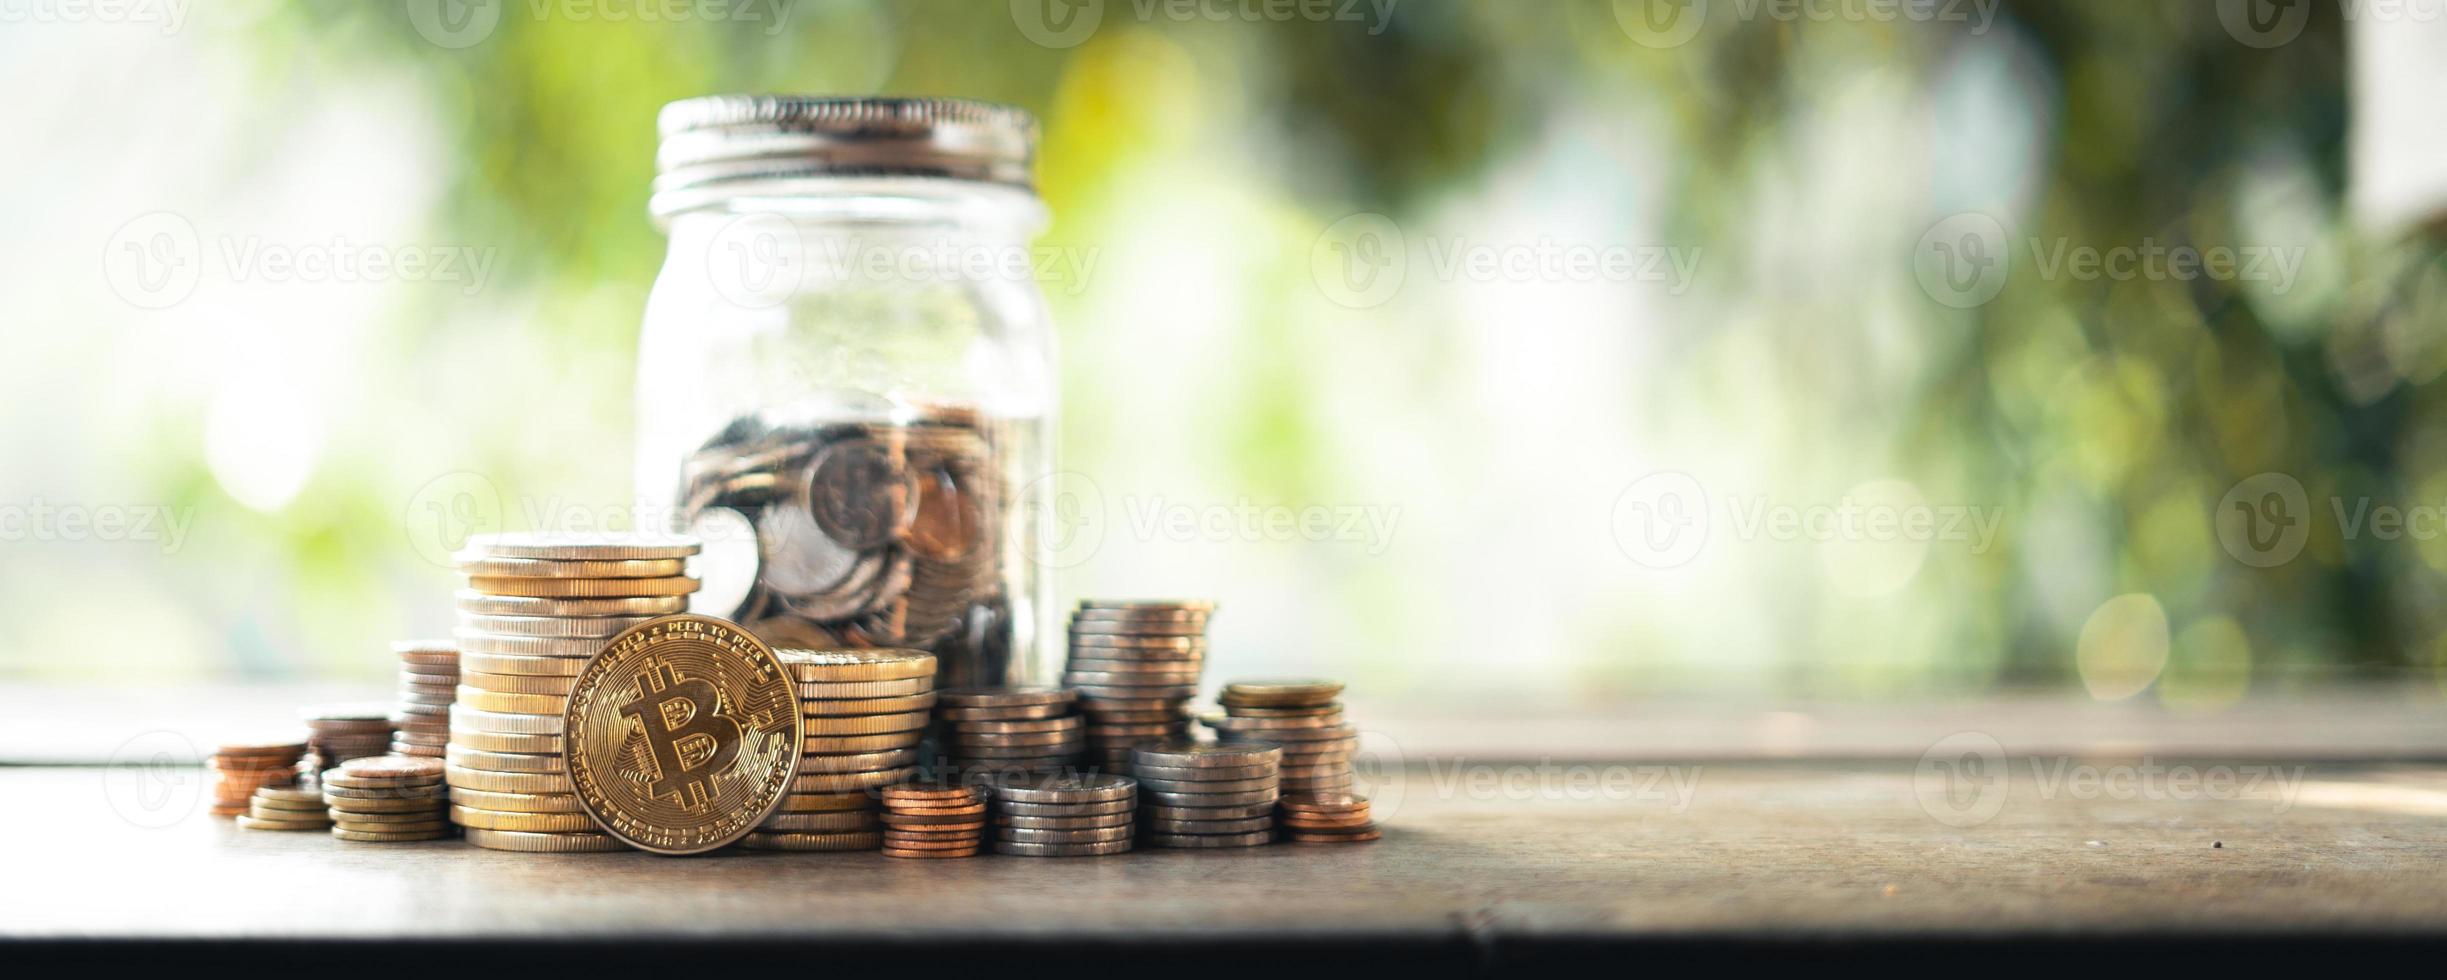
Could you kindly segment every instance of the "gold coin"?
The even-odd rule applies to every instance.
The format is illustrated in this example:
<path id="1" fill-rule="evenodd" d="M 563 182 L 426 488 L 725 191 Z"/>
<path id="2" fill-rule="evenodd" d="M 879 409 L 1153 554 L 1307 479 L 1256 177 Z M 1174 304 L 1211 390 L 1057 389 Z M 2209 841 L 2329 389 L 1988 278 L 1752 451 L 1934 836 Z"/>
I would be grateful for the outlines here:
<path id="1" fill-rule="evenodd" d="M 808 717 L 804 719 L 805 733 L 810 736 L 847 736 L 880 734 L 923 729 L 931 719 L 928 711 L 914 711 L 896 714 L 837 717 Z"/>
<path id="2" fill-rule="evenodd" d="M 706 616 L 686 615 L 654 619 L 615 636 L 579 676 L 568 699 L 566 763 L 581 807 L 614 836 L 641 849 L 668 854 L 700 853 L 739 840 L 779 806 L 796 773 L 804 722 L 790 673 L 763 642 L 736 624 Z"/>
<path id="3" fill-rule="evenodd" d="M 453 744 L 446 750 L 445 760 L 448 764 L 462 768 L 498 772 L 531 773 L 565 773 L 561 755 L 555 754 L 530 754 L 481 751 Z"/>
<path id="4" fill-rule="evenodd" d="M 469 672 L 517 676 L 571 678 L 584 668 L 585 657 L 550 657 L 515 654 L 489 654 L 471 651 L 462 654 L 463 678 Z"/>
<path id="5" fill-rule="evenodd" d="M 481 615 L 578 617 L 667 615 L 686 611 L 688 600 L 684 597 L 542 598 L 535 597 L 490 595 L 468 589 L 461 589 L 453 594 L 459 612 Z"/>
<path id="6" fill-rule="evenodd" d="M 575 794 L 540 794 L 501 792 L 453 788 L 448 797 L 451 803 L 469 808 L 528 813 L 573 813 L 584 812 Z"/>
<path id="7" fill-rule="evenodd" d="M 923 738 L 923 729 L 917 730 L 868 735 L 832 736 L 807 736 L 802 745 L 808 754 L 844 754 L 883 751 L 913 747 Z"/>
<path id="8" fill-rule="evenodd" d="M 749 833 L 740 841 L 743 848 L 754 850 L 800 851 L 858 851 L 879 849 L 883 842 L 883 836 L 880 832 L 868 831 L 835 833 L 813 832 L 761 832 Z"/>
<path id="9" fill-rule="evenodd" d="M 486 810 L 453 805 L 450 811 L 452 820 L 464 827 L 492 830 L 546 833 L 559 833 L 597 830 L 592 818 L 582 813 L 528 813 Z"/>
<path id="10" fill-rule="evenodd" d="M 236 817 L 236 823 L 239 828 L 253 830 L 287 831 L 322 830 L 332 826 L 330 819 L 314 819 L 282 820 L 263 817 L 252 814 L 241 814 Z"/>
<path id="11" fill-rule="evenodd" d="M 509 773 L 460 768 L 453 765 L 447 777 L 452 788 L 497 792 L 536 794 L 569 794 L 575 791 L 566 773 Z"/>
<path id="12" fill-rule="evenodd" d="M 848 700 L 907 696 L 927 693 L 933 690 L 932 677 L 914 677 L 899 679 L 870 681 L 802 682 L 797 685 L 801 700 Z"/>
<path id="13" fill-rule="evenodd" d="M 817 650 L 782 649 L 777 652 L 795 679 L 803 683 L 838 683 L 920 678 L 934 678 L 937 659 L 931 654 L 914 650 L 891 649 Z"/>
<path id="14" fill-rule="evenodd" d="M 478 711 L 559 715 L 566 707 L 566 696 L 555 694 L 513 694 L 488 691 L 463 685 L 458 689 L 456 703 Z"/>
<path id="15" fill-rule="evenodd" d="M 847 773 L 816 773 L 797 776 L 790 785 L 793 792 L 826 793 L 872 788 L 910 780 L 916 776 L 915 766 L 880 771 Z"/>
<path id="16" fill-rule="evenodd" d="M 810 718 L 867 715 L 925 711 L 935 705 L 936 695 L 932 691 L 908 696 L 834 700 L 802 700 L 802 709 Z"/>
<path id="17" fill-rule="evenodd" d="M 775 812 L 823 812 L 864 809 L 872 811 L 876 806 L 876 799 L 865 790 L 847 792 L 831 793 L 792 793 L 785 796 L 782 804 Z"/>
<path id="18" fill-rule="evenodd" d="M 981 849 L 975 844 L 965 849 L 949 850 L 936 850 L 914 849 L 890 846 L 880 848 L 882 854 L 888 857 L 906 859 L 954 859 L 975 857 Z"/>
<path id="19" fill-rule="evenodd" d="M 621 841 L 603 833 L 534 833 L 474 828 L 465 830 L 466 840 L 471 845 L 494 850 L 541 853 L 577 853 L 614 852 L 629 849 Z"/>
<path id="20" fill-rule="evenodd" d="M 797 771 L 802 774 L 830 772 L 837 773 L 870 771 L 913 765 L 917 760 L 915 751 L 911 749 L 897 749 L 887 751 L 834 755 L 809 754 L 801 756 Z"/>
<path id="21" fill-rule="evenodd" d="M 697 578 L 682 576 L 654 578 L 519 578 L 496 576 L 470 576 L 465 579 L 468 588 L 491 594 L 551 598 L 641 597 L 686 595 L 698 591 L 701 585 Z"/>
<path id="22" fill-rule="evenodd" d="M 482 711 L 461 705 L 453 707 L 450 715 L 452 732 L 468 731 L 502 734 L 544 735 L 559 735 L 563 729 L 563 719 L 557 715 L 548 715 Z"/>
<path id="23" fill-rule="evenodd" d="M 461 674 L 453 691 L 454 698 L 466 688 L 501 694 L 546 695 L 565 697 L 572 681 L 571 677 L 489 673 L 469 671 Z"/>
<path id="24" fill-rule="evenodd" d="M 876 814 L 861 810 L 841 811 L 792 813 L 778 812 L 769 817 L 758 829 L 768 831 L 811 832 L 838 832 L 872 830 L 879 826 Z"/>
<path id="25" fill-rule="evenodd" d="M 563 739 L 556 735 L 533 735 L 466 732 L 454 729 L 450 734 L 449 745 L 491 752 L 525 754 L 560 754 L 563 750 Z"/>
<path id="26" fill-rule="evenodd" d="M 475 654 L 504 655 L 531 657 L 591 658 L 603 646 L 603 639 L 511 636 L 464 629 L 454 630 L 454 635 L 463 648 L 462 661 L 464 670 L 488 670 L 492 668 L 477 666 L 471 656 Z"/>
<path id="27" fill-rule="evenodd" d="M 702 545 L 694 538 L 633 533 L 580 534 L 537 532 L 512 532 L 471 536 L 463 550 L 452 557 L 457 562 L 489 557 L 558 560 L 648 560 L 685 558 L 699 553 Z"/>
<path id="28" fill-rule="evenodd" d="M 448 836 L 447 826 L 441 829 L 403 833 L 386 833 L 353 831 L 335 826 L 330 831 L 331 836 L 340 840 L 360 842 L 409 842 L 441 839 Z"/>
<path id="29" fill-rule="evenodd" d="M 500 636 L 602 640 L 653 616 L 588 617 L 582 618 L 550 617 L 490 616 L 461 613 L 458 619 L 458 629 Z"/>
<path id="30" fill-rule="evenodd" d="M 683 559 L 649 559 L 565 560 L 521 558 L 471 557 L 458 563 L 460 574 L 471 576 L 578 578 L 655 578 L 681 576 L 685 571 Z"/>
<path id="31" fill-rule="evenodd" d="M 333 799 L 329 811 L 334 817 L 391 813 L 418 813 L 438 810 L 443 804 L 445 797 L 438 796 L 424 799 L 353 800 Z"/>

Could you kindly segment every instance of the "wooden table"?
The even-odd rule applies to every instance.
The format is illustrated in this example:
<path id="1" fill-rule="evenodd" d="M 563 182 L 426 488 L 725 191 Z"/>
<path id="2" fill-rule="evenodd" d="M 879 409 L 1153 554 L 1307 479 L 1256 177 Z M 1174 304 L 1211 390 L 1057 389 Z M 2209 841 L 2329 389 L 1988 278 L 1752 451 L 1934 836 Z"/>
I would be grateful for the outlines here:
<path id="1" fill-rule="evenodd" d="M 703 975 L 706 962 L 882 966 L 1037 964 L 1098 969 L 1143 959 L 1242 974 L 1308 967 L 1452 974 L 1593 965 L 1621 974 L 1723 953 L 1814 962 L 1860 954 L 1909 953 L 1921 964 L 1975 966 L 2108 956 L 2191 965 L 2231 958 L 2260 964 L 2382 944 L 2434 948 L 2447 932 L 2447 764 L 2193 761 L 2050 757 L 1960 768 L 1896 761 L 1579 763 L 1568 766 L 1418 763 L 1374 786 L 1387 837 L 1366 846 L 1279 845 L 1236 852 L 1147 851 L 1105 858 L 902 862 L 875 855 L 727 853 L 685 860 L 636 854 L 551 856 L 489 853 L 457 842 L 355 846 L 320 835 L 241 831 L 195 804 L 201 771 L 0 768 L 9 887 L 0 888 L 0 931 L 19 957 L 112 960 L 152 966 L 348 961 L 427 974 L 456 958 L 539 971 L 590 961 Z M 423 945 L 393 954 L 369 946 L 397 940 Z"/>

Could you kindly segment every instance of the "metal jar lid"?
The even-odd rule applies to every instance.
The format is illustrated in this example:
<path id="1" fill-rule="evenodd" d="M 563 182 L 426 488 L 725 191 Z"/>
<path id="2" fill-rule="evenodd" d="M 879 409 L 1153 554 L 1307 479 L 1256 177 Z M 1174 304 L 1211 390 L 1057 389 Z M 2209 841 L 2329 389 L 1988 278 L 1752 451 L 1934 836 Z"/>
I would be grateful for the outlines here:
<path id="1" fill-rule="evenodd" d="M 714 95 L 666 104 L 659 116 L 660 145 L 650 210 L 659 219 L 725 196 L 729 185 L 798 178 L 882 175 L 942 177 L 1030 188 L 1037 124 L 1027 112 L 998 104 L 943 98 L 836 98 L 777 95 Z"/>

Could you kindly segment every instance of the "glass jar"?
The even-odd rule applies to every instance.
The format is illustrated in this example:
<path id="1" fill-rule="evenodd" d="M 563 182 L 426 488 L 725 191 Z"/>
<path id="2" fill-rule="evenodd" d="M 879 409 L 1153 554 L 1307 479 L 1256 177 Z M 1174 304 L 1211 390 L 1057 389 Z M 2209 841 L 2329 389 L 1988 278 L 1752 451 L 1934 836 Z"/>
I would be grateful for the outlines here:
<path id="1" fill-rule="evenodd" d="M 1035 124 L 1024 112 L 953 100 L 712 96 L 666 106 L 651 211 L 669 234 L 669 253 L 648 301 L 638 363 L 636 488 L 644 505 L 705 542 L 694 610 L 737 620 L 774 643 L 808 647 L 912 646 L 937 653 L 942 685 L 1021 684 L 1038 675 L 1038 650 L 1052 624 L 1038 529 L 1019 503 L 1021 491 L 1047 474 L 1057 399 L 1052 331 L 1028 251 L 1046 216 L 1029 183 Z"/>

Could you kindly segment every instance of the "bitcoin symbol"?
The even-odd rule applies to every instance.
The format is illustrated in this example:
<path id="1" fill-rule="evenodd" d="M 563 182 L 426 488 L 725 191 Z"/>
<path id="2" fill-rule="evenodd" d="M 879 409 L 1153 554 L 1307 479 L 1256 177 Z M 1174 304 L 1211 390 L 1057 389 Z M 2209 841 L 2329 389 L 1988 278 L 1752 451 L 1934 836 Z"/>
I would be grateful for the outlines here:
<path id="1" fill-rule="evenodd" d="M 651 796 L 674 798 L 689 809 L 704 806 L 713 796 L 711 776 L 732 764 L 741 749 L 742 727 L 735 721 L 717 713 L 718 695 L 714 684 L 699 678 L 681 679 L 668 663 L 656 663 L 638 679 L 638 697 L 621 706 L 621 715 L 635 723 L 644 734 L 659 776 L 648 786 Z"/>

